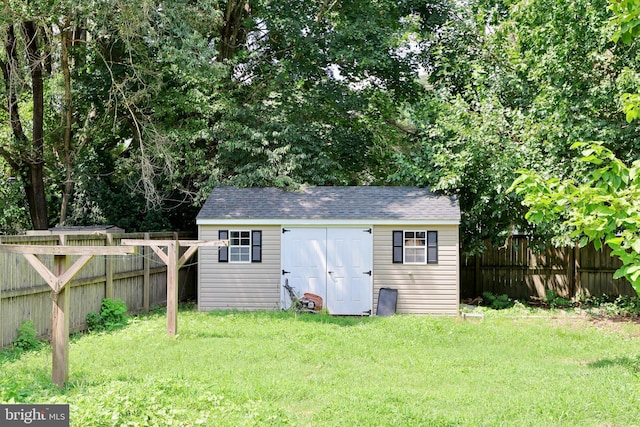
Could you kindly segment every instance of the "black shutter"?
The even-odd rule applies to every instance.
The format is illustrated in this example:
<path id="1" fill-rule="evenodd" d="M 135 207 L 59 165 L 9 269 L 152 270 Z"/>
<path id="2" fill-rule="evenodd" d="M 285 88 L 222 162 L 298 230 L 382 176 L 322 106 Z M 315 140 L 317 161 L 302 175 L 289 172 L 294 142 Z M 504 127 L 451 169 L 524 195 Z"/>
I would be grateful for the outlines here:
<path id="1" fill-rule="evenodd" d="M 427 231 L 427 264 L 438 264 L 438 231 Z"/>
<path id="2" fill-rule="evenodd" d="M 262 232 L 259 230 L 252 230 L 251 235 L 252 239 L 251 258 L 251 262 L 261 262 L 261 254 L 262 256 L 261 245 L 262 247 L 261 240 Z"/>
<path id="3" fill-rule="evenodd" d="M 228 246 L 220 246 L 218 249 L 218 262 L 224 262 L 224 263 L 228 262 Z M 226 240 L 229 238 L 229 234 L 228 230 L 219 230 L 218 235 L 219 240 Z"/>
<path id="4" fill-rule="evenodd" d="M 396 231 L 398 230 L 392 232 L 393 238 L 393 263 L 403 263 L 403 231 Z"/>

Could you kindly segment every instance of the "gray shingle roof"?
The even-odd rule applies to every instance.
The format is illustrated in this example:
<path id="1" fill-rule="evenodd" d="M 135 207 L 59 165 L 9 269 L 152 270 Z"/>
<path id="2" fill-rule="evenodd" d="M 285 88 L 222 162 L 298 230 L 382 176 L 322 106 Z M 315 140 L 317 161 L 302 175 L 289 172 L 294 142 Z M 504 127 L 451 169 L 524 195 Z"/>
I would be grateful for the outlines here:
<path id="1" fill-rule="evenodd" d="M 393 186 L 337 186 L 333 187 L 304 187 L 296 192 L 274 188 L 250 188 L 218 187 L 214 189 L 197 216 L 198 220 L 231 219 L 285 219 L 334 220 L 338 219 L 363 220 L 460 220 L 460 210 L 457 200 L 453 197 L 437 195 L 424 188 Z"/>

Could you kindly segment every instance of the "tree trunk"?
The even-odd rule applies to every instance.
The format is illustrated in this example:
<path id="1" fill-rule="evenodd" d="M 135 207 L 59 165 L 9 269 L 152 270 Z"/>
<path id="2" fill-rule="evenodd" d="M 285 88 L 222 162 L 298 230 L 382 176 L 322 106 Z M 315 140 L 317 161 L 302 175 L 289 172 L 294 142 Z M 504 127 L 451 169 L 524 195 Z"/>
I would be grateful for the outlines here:
<path id="1" fill-rule="evenodd" d="M 250 14 L 250 8 L 249 1 L 245 0 L 228 0 L 225 15 L 224 25 L 221 30 L 221 37 L 220 46 L 218 52 L 218 61 L 222 62 L 233 57 L 237 50 L 245 43 L 247 31 L 243 26 L 243 22 Z"/>
<path id="2" fill-rule="evenodd" d="M 33 112 L 32 149 L 27 161 L 28 181 L 25 186 L 32 222 L 34 229 L 48 229 L 48 222 L 47 204 L 45 195 L 44 174 L 44 91 L 42 67 L 43 59 L 38 44 L 38 33 L 36 24 L 31 21 L 23 23 L 28 62 L 31 75 Z"/>
<path id="3" fill-rule="evenodd" d="M 69 51 L 70 42 L 69 38 L 71 30 L 69 28 L 70 24 L 68 18 L 61 31 L 61 67 L 64 78 L 64 90 L 63 123 L 64 128 L 63 143 L 63 151 L 62 158 L 65 171 L 65 180 L 61 204 L 59 225 L 64 225 L 66 221 L 68 207 L 73 191 L 73 178 L 72 174 L 74 159 L 72 153 L 71 143 L 72 139 L 73 112 L 71 86 L 71 79 L 69 57 Z"/>
<path id="4" fill-rule="evenodd" d="M 32 223 L 34 229 L 48 229 L 48 219 L 44 180 L 44 141 L 43 137 L 44 109 L 44 89 L 42 69 L 42 56 L 38 47 L 37 26 L 32 22 L 25 22 L 22 26 L 27 52 L 27 57 L 31 78 L 33 122 L 32 127 L 32 138 L 30 142 L 24 131 L 19 113 L 18 98 L 16 91 L 16 85 L 19 80 L 18 45 L 13 24 L 8 27 L 5 40 L 5 50 L 7 54 L 7 63 L 3 65 L 3 73 L 8 94 L 8 107 L 10 118 L 10 124 L 14 138 L 23 149 L 13 153 L 3 148 L 1 153 L 14 170 L 23 180 Z"/>

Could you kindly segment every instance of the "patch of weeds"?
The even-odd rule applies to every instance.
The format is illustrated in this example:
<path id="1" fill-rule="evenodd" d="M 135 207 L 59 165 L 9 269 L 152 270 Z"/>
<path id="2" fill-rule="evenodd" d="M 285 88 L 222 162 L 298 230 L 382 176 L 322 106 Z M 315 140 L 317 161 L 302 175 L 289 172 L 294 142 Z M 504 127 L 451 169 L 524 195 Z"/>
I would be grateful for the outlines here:
<path id="1" fill-rule="evenodd" d="M 107 298 L 103 298 L 101 305 L 100 313 L 92 312 L 86 316 L 86 320 L 89 331 L 93 332 L 106 331 L 111 331 L 119 329 L 127 325 L 129 320 L 126 314 L 127 308 L 124 302 L 119 299 L 114 300 Z"/>
<path id="2" fill-rule="evenodd" d="M 178 306 L 179 311 L 197 311 L 197 302 L 193 301 L 183 301 L 185 302 L 180 302 Z M 166 312 L 166 307 L 165 310 Z"/>
<path id="3" fill-rule="evenodd" d="M 608 316 L 635 317 L 640 316 L 640 297 L 620 296 L 614 297 L 604 294 L 600 296 L 590 296 L 584 299 L 583 305 L 593 314 Z"/>
<path id="4" fill-rule="evenodd" d="M 34 326 L 33 321 L 29 320 L 30 321 L 23 321 L 21 325 L 18 329 L 18 336 L 13 342 L 13 346 L 22 352 L 39 350 L 42 346 L 42 341 L 37 338 L 38 333 Z"/>
<path id="5" fill-rule="evenodd" d="M 573 303 L 572 301 L 562 297 L 560 297 L 556 291 L 549 289 L 548 288 L 545 292 L 546 301 L 548 305 L 552 308 L 561 308 L 559 309 L 573 307 Z"/>
<path id="6" fill-rule="evenodd" d="M 482 296 L 484 305 L 497 310 L 506 309 L 513 307 L 516 302 L 507 296 L 509 295 L 504 294 L 496 296 L 490 292 L 483 292 Z"/>
<path id="7" fill-rule="evenodd" d="M 23 352 L 21 351 L 17 348 L 13 347 L 9 347 L 9 348 L 2 349 L 0 352 L 0 367 L 5 363 L 7 363 L 12 362 L 19 359 Z"/>

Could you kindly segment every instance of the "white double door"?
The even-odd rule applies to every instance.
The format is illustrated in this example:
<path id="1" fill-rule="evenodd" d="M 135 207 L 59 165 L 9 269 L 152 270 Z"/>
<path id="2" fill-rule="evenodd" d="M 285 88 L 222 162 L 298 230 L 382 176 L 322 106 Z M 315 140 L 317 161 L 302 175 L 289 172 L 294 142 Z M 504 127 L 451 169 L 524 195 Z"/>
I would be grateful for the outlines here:
<path id="1" fill-rule="evenodd" d="M 284 227 L 282 237 L 282 285 L 287 280 L 299 296 L 306 292 L 322 296 L 324 305 L 330 314 L 343 315 L 362 315 L 371 314 L 373 297 L 372 264 L 372 234 L 370 228 L 306 228 Z M 283 307 L 288 307 L 291 301 L 283 287 L 282 297 Z"/>

